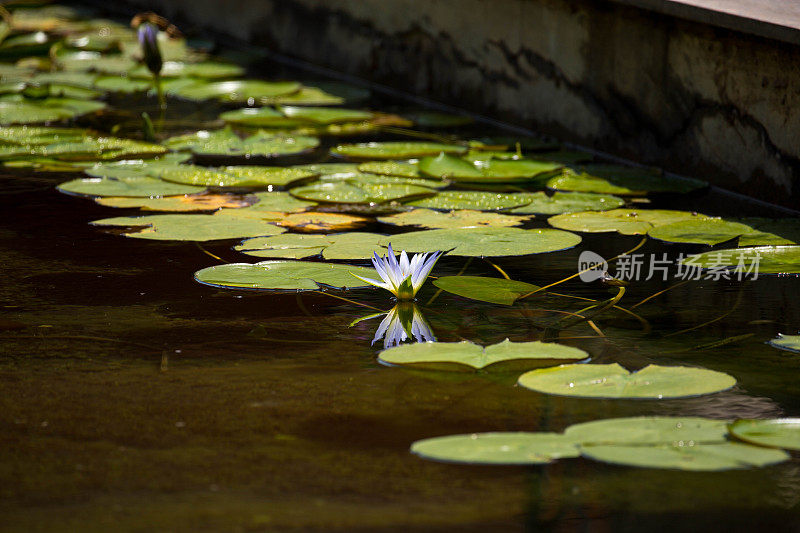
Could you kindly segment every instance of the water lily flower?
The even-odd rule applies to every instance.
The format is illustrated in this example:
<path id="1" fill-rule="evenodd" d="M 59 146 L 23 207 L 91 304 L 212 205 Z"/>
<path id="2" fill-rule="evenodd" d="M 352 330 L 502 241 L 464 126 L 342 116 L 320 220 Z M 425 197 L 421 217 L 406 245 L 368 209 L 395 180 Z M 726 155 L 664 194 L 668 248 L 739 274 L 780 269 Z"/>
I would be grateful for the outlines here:
<path id="1" fill-rule="evenodd" d="M 144 22 L 138 26 L 138 38 L 142 51 L 143 58 L 146 66 L 154 76 L 159 76 L 162 69 L 163 63 L 158 41 L 158 36 L 159 30 L 157 26 L 149 22 Z"/>
<path id="2" fill-rule="evenodd" d="M 442 255 L 441 251 L 434 252 L 428 257 L 429 253 L 416 254 L 409 260 L 406 250 L 401 252 L 399 262 L 390 244 L 389 243 L 387 256 L 380 257 L 374 252 L 372 260 L 373 266 L 383 281 L 379 281 L 352 274 L 357 278 L 371 285 L 386 289 L 394 294 L 398 300 L 413 300 L 416 294 L 424 283 L 436 262 Z"/>
<path id="3" fill-rule="evenodd" d="M 372 344 L 384 338 L 384 349 L 392 347 L 411 339 L 417 342 L 435 342 L 436 338 L 423 315 L 414 303 L 406 302 L 401 302 L 387 313 L 378 328 L 373 339 Z"/>

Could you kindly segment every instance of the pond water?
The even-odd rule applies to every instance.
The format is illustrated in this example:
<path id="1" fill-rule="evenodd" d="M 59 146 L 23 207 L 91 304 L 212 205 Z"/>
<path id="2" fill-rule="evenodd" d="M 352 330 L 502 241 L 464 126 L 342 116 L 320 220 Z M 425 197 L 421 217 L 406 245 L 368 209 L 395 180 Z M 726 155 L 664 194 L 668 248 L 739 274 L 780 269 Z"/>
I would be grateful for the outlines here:
<path id="1" fill-rule="evenodd" d="M 693 472 L 606 464 L 579 457 L 530 466 L 462 465 L 424 460 L 408 451 L 413 442 L 431 437 L 496 431 L 561 432 L 570 425 L 599 419 L 638 416 L 691 416 L 719 419 L 800 417 L 799 359 L 793 352 L 776 349 L 766 341 L 800 330 L 800 278 L 794 275 L 678 282 L 674 263 L 666 274 L 629 282 L 619 304 L 639 316 L 613 310 L 560 329 L 558 320 L 587 308 L 585 299 L 608 300 L 619 287 L 574 279 L 510 305 L 499 305 L 441 292 L 429 281 L 417 296 L 418 307 L 439 342 L 554 341 L 586 350 L 594 363 L 618 363 L 633 371 L 649 364 L 700 367 L 730 374 L 738 382 L 732 389 L 696 397 L 658 400 L 572 398 L 538 393 L 517 385 L 518 369 L 479 372 L 390 367 L 376 361 L 384 341 L 372 341 L 381 318 L 357 319 L 395 305 L 388 292 L 368 289 L 304 293 L 232 290 L 198 284 L 194 272 L 223 263 L 260 261 L 232 249 L 242 238 L 201 242 L 125 238 L 119 229 L 89 225 L 91 221 L 118 216 L 140 216 L 149 212 L 100 206 L 89 198 L 60 193 L 55 186 L 82 176 L 77 172 L 0 168 L 0 235 L 2 310 L 0 317 L 0 509 L 3 531 L 304 531 L 654 531 L 749 530 L 798 531 L 800 465 L 795 458 L 770 466 L 727 471 Z M 644 236 L 581 232 L 582 243 L 570 249 L 540 254 L 469 259 L 446 254 L 433 271 L 434 276 L 502 276 L 544 287 L 577 272 L 580 252 L 590 250 L 608 259 L 636 247 Z M 787 214 L 709 188 L 687 194 L 650 196 L 647 204 L 625 196 L 626 207 L 679 210 L 723 217 L 783 217 Z M 141 140 L 141 112 L 158 115 L 156 98 L 140 94 L 105 96 L 110 110 L 76 119 L 72 124 Z M 158 139 L 219 126 L 218 113 L 241 106 L 170 99 Z M 412 140 L 407 127 L 391 127 L 349 137 L 322 136 L 323 148 L 279 163 L 296 164 L 338 161 L 326 149 L 345 142 Z M 635 251 L 646 258 L 705 252 L 710 246 L 648 239 Z M 469 140 L 510 135 L 481 123 L 457 127 L 415 129 L 424 133 Z M 409 117 L 420 110 L 401 100 L 375 95 L 348 108 L 380 110 Z M 313 85 L 328 81 L 260 59 L 254 71 Z M 419 229 L 381 224 L 371 215 L 359 231 L 389 234 Z M 535 216 L 523 228 L 548 228 L 547 216 Z M 543 189 L 515 182 L 510 191 Z M 200 161 L 208 166 L 223 162 L 213 158 Z M 345 262 L 367 267 L 365 259 Z"/>

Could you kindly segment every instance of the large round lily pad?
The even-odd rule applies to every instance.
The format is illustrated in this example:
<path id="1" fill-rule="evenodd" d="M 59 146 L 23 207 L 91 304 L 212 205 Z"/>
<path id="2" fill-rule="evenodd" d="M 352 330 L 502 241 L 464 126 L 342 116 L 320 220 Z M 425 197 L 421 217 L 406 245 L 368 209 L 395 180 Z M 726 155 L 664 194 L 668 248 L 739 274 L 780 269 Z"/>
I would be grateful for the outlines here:
<path id="1" fill-rule="evenodd" d="M 742 247 L 747 246 L 769 246 L 800 244 L 800 219 L 796 218 L 791 218 L 774 220 L 766 219 L 751 218 L 739 221 L 751 227 L 751 230 L 741 235 L 738 242 L 738 246 Z"/>
<path id="2" fill-rule="evenodd" d="M 425 157 L 420 160 L 418 167 L 420 173 L 432 177 L 457 181 L 474 182 L 481 183 L 527 181 L 543 175 L 549 175 L 562 168 L 561 164 L 552 162 L 528 160 L 497 160 L 493 159 L 478 161 L 473 163 L 446 153 L 442 153 L 435 157 Z"/>
<path id="3" fill-rule="evenodd" d="M 511 305 L 520 297 L 539 289 L 536 285 L 514 280 L 476 276 L 443 276 L 434 281 L 435 286 L 447 292 L 475 300 L 504 305 Z"/>
<path id="4" fill-rule="evenodd" d="M 776 348 L 789 351 L 800 352 L 800 335 L 790 335 L 778 334 L 778 337 L 769 341 L 768 344 Z"/>
<path id="5" fill-rule="evenodd" d="M 557 251 L 573 247 L 580 243 L 581 238 L 575 234 L 558 230 L 544 229 L 525 229 L 503 227 L 493 228 L 481 227 L 474 228 L 425 230 L 395 235 L 384 239 L 386 245 L 390 242 L 395 250 L 405 250 L 409 252 L 429 252 L 439 250 L 447 251 L 448 255 L 480 257 L 524 255 Z"/>
<path id="6" fill-rule="evenodd" d="M 482 191 L 443 191 L 435 196 L 414 201 L 410 205 L 423 208 L 445 210 L 460 210 L 464 209 L 489 211 L 507 209 L 525 205 L 531 201 L 523 194 L 515 193 L 511 194 Z"/>
<path id="7" fill-rule="evenodd" d="M 179 196 L 155 197 L 113 197 L 97 198 L 96 202 L 102 206 L 121 208 L 137 208 L 147 211 L 181 212 L 204 211 L 213 211 L 223 208 L 233 209 L 247 207 L 253 201 L 246 197 L 222 194 L 201 193 L 203 194 L 191 194 Z"/>
<path id="8" fill-rule="evenodd" d="M 295 168 L 256 166 L 229 166 L 216 169 L 191 165 L 181 165 L 159 170 L 155 173 L 164 180 L 177 183 L 218 187 L 239 187 L 262 188 L 273 186 L 284 186 L 297 181 L 313 177 L 314 173 Z"/>
<path id="9" fill-rule="evenodd" d="M 605 211 L 617 208 L 625 204 L 623 199 L 610 195 L 587 193 L 557 192 L 550 196 L 541 191 L 522 195 L 518 195 L 531 200 L 527 204 L 509 211 L 513 214 L 538 214 L 551 215 L 567 213 L 576 213 L 586 211 Z"/>
<path id="10" fill-rule="evenodd" d="M 651 228 L 647 233 L 650 237 L 669 242 L 714 245 L 733 239 L 750 231 L 750 227 L 744 224 L 724 220 L 716 218 L 701 218 L 672 223 Z"/>
<path id="11" fill-rule="evenodd" d="M 445 436 L 417 441 L 411 446 L 411 452 L 423 458 L 445 462 L 476 464 L 514 465 L 519 464 L 546 464 L 560 458 L 579 457 L 578 447 L 562 435 L 553 433 L 497 432 L 487 433 Z"/>
<path id="12" fill-rule="evenodd" d="M 763 274 L 800 274 L 800 246 L 768 246 L 718 250 L 690 256 L 683 260 L 684 264 L 706 268 L 716 268 L 727 267 L 734 272 L 753 273 L 757 272 L 759 276 Z"/>
<path id="13" fill-rule="evenodd" d="M 266 212 L 271 216 L 275 212 L 281 212 L 286 213 L 303 211 L 318 204 L 300 200 L 295 198 L 286 192 L 280 192 L 273 191 L 267 192 L 255 193 L 256 203 L 249 207 L 240 209 L 230 213 L 231 216 L 238 216 L 254 218 L 262 218 Z"/>
<path id="14" fill-rule="evenodd" d="M 106 197 L 125 197 L 148 198 L 198 193 L 203 191 L 205 187 L 198 187 L 171 183 L 155 178 L 141 176 L 137 177 L 126 177 L 104 178 L 96 177 L 76 179 L 61 184 L 56 188 L 61 192 L 83 196 Z"/>
<path id="15" fill-rule="evenodd" d="M 293 188 L 289 192 L 297 198 L 311 201 L 329 203 L 362 204 L 380 204 L 395 201 L 405 201 L 411 199 L 435 194 L 435 190 L 428 187 L 393 181 L 389 178 L 383 182 L 375 181 L 367 182 L 351 179 L 346 177 L 340 180 L 330 181 L 323 181 Z"/>
<path id="16" fill-rule="evenodd" d="M 732 435 L 741 440 L 749 443 L 768 447 L 789 449 L 800 451 L 800 418 L 784 418 L 780 419 L 766 419 L 758 420 L 754 419 L 738 420 L 730 425 L 729 430 Z"/>
<path id="17" fill-rule="evenodd" d="M 249 239 L 236 246 L 235 250 L 257 257 L 298 259 L 320 255 L 329 260 L 342 260 L 365 259 L 372 257 L 373 253 L 385 254 L 386 248 L 380 244 L 386 236 L 372 233 L 351 232 L 329 235 L 311 235 L 287 234 L 271 237 Z"/>
<path id="18" fill-rule="evenodd" d="M 213 215 L 193 214 L 174 214 L 152 215 L 137 217 L 119 217 L 96 220 L 91 224 L 105 226 L 144 227 L 139 231 L 124 234 L 129 237 L 152 240 L 207 241 L 269 235 L 277 235 L 284 232 L 284 229 L 262 220 L 242 217 L 228 216 L 228 212 L 237 210 L 222 210 Z"/>
<path id="19" fill-rule="evenodd" d="M 579 349 L 554 343 L 546 343 L 537 341 L 529 342 L 512 342 L 507 339 L 500 343 L 485 347 L 466 341 L 454 343 L 440 342 L 430 342 L 399 345 L 379 353 L 379 360 L 385 363 L 397 365 L 436 363 L 450 363 L 467 366 L 476 369 L 481 369 L 501 362 L 517 360 L 574 360 L 585 359 L 589 357 L 587 353 Z"/>
<path id="20" fill-rule="evenodd" d="M 363 160 L 396 159 L 400 160 L 426 156 L 437 155 L 442 152 L 447 153 L 462 154 L 467 152 L 467 146 L 427 142 L 371 142 L 369 143 L 339 145 L 331 150 L 332 154 L 352 159 Z"/>
<path id="21" fill-rule="evenodd" d="M 604 445 L 580 446 L 581 455 L 594 460 L 615 464 L 647 468 L 656 468 L 695 471 L 717 471 L 767 466 L 788 460 L 790 456 L 785 451 L 736 443 L 726 442 L 710 444 L 670 444 L 653 446 L 623 445 L 608 446 Z"/>
<path id="22" fill-rule="evenodd" d="M 253 264 L 239 263 L 220 265 L 203 269 L 195 273 L 195 279 L 201 283 L 217 287 L 237 289 L 288 290 L 316 290 L 325 286 L 343 289 L 368 286 L 352 274 L 373 279 L 378 276 L 374 269 L 338 264 L 292 261 L 265 261 Z"/>
<path id="23" fill-rule="evenodd" d="M 106 108 L 105 102 L 99 102 L 67 98 L 47 98 L 40 100 L 26 100 L 20 95 L 7 95 L 0 98 L 0 125 L 23 124 L 32 124 L 52 122 L 69 119 L 88 114 Z"/>
<path id="24" fill-rule="evenodd" d="M 310 151 L 319 146 L 319 138 L 306 136 L 289 136 L 277 134 L 272 134 L 262 131 L 243 139 L 227 128 L 222 130 L 212 131 L 201 130 L 197 132 L 168 139 L 163 143 L 172 150 L 189 150 L 196 155 L 218 157 L 270 157 L 294 155 Z"/>
<path id="25" fill-rule="evenodd" d="M 562 365 L 558 367 L 536 370 L 525 373 L 519 379 L 519 385 L 539 392 L 566 396 L 596 398 L 657 399 L 687 397 L 713 393 L 730 388 L 736 383 L 736 379 L 727 374 L 710 370 L 690 367 L 669 367 L 650 365 L 637 372 L 630 372 L 618 364 L 605 364 Z"/>
<path id="26" fill-rule="evenodd" d="M 594 233 L 615 231 L 625 235 L 647 234 L 653 227 L 691 220 L 707 219 L 707 216 L 691 212 L 666 210 L 613 209 L 608 211 L 589 211 L 557 215 L 549 218 L 548 223 L 554 227 L 567 230 Z"/>
<path id="27" fill-rule="evenodd" d="M 722 443 L 726 441 L 729 421 L 695 417 L 674 417 L 659 416 L 655 417 L 627 417 L 596 420 L 569 426 L 564 433 L 570 439 L 583 445 L 649 445 L 703 443 Z"/>
<path id="28" fill-rule="evenodd" d="M 231 81 L 218 81 L 214 82 L 198 81 L 187 86 L 177 88 L 172 92 L 175 96 L 196 101 L 215 99 L 222 102 L 230 103 L 234 102 L 253 103 L 264 105 L 269 103 L 277 97 L 291 94 L 300 90 L 301 84 L 293 81 L 281 82 L 270 82 L 258 80 L 235 80 Z"/>
<path id="29" fill-rule="evenodd" d="M 707 182 L 695 179 L 667 177 L 656 171 L 611 165 L 587 165 L 582 171 L 566 170 L 559 176 L 551 178 L 547 183 L 548 188 L 565 191 L 602 193 L 606 194 L 639 196 L 651 193 L 685 193 L 708 186 Z"/>
<path id="30" fill-rule="evenodd" d="M 468 210 L 461 210 L 445 212 L 419 208 L 379 218 L 379 222 L 392 225 L 405 226 L 415 226 L 432 229 L 461 228 L 466 228 L 486 226 L 491 227 L 507 227 L 521 225 L 531 217 L 521 216 L 514 216 L 497 213 Z"/>
<path id="31" fill-rule="evenodd" d="M 371 173 L 381 175 L 393 176 L 409 178 L 419 178 L 420 174 L 416 163 L 395 161 L 369 161 L 357 165 L 357 169 L 362 172 Z"/>

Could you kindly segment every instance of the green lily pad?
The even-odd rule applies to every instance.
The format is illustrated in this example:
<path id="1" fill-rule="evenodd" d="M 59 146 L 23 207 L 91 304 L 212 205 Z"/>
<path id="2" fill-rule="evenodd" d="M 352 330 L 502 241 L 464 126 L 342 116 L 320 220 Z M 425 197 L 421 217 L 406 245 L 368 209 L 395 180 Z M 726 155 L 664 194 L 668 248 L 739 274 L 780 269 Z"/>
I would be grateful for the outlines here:
<path id="1" fill-rule="evenodd" d="M 468 125 L 475 121 L 470 117 L 465 115 L 460 115 L 431 111 L 418 111 L 413 113 L 406 115 L 415 125 L 425 128 L 450 128 Z"/>
<path id="2" fill-rule="evenodd" d="M 198 187 L 169 183 L 159 179 L 142 176 L 124 176 L 107 178 L 99 177 L 85 178 L 73 180 L 61 184 L 56 188 L 63 193 L 85 196 L 100 197 L 134 197 L 147 198 L 198 193 L 203 191 L 204 187 Z"/>
<path id="3" fill-rule="evenodd" d="M 0 142 L 5 144 L 26 145 L 44 145 L 53 144 L 61 142 L 78 142 L 90 136 L 88 130 L 77 128 L 64 128 L 40 126 L 8 126 L 0 129 Z"/>
<path id="4" fill-rule="evenodd" d="M 752 419 L 737 420 L 729 426 L 730 433 L 737 438 L 748 443 L 762 446 L 800 451 L 800 418 L 783 418 L 779 419 L 764 419 L 760 420 Z"/>
<path id="5" fill-rule="evenodd" d="M 213 61 L 205 61 L 194 63 L 190 63 L 182 61 L 165 61 L 160 74 L 162 78 L 196 78 L 215 79 L 234 78 L 244 74 L 244 68 L 238 65 L 223 62 Z M 148 80 L 153 76 L 143 64 L 129 72 L 129 77 Z"/>
<path id="6" fill-rule="evenodd" d="M 141 231 L 126 233 L 127 237 L 154 240 L 207 241 L 269 235 L 278 235 L 286 230 L 261 220 L 242 217 L 228 216 L 229 211 L 237 210 L 222 210 L 212 215 L 192 214 L 174 214 L 152 215 L 136 217 L 118 217 L 92 221 L 93 225 L 107 226 L 144 227 Z"/>
<path id="7" fill-rule="evenodd" d="M 606 446 L 602 445 L 592 446 L 581 446 L 581 455 L 597 461 L 628 466 L 694 471 L 717 471 L 767 466 L 788 460 L 790 456 L 785 451 L 727 442 L 711 444 L 639 446 L 635 445 L 627 446 L 620 445 Z"/>
<path id="8" fill-rule="evenodd" d="M 340 108 L 283 106 L 280 110 L 284 116 L 294 119 L 320 124 L 330 124 L 350 122 L 357 122 L 371 120 L 374 116 L 373 112 L 353 109 Z"/>
<path id="9" fill-rule="evenodd" d="M 704 369 L 688 367 L 666 367 L 655 365 L 650 365 L 637 372 L 632 373 L 617 364 L 603 364 L 563 365 L 558 367 L 536 370 L 525 373 L 518 380 L 519 385 L 542 393 L 576 397 L 597 398 L 652 399 L 677 398 L 695 396 L 722 391 L 735 385 L 736 380 L 728 374 Z"/>
<path id="10" fill-rule="evenodd" d="M 155 176 L 160 169 L 174 167 L 190 158 L 187 154 L 167 153 L 153 159 L 135 159 L 96 163 L 91 166 L 85 167 L 84 172 L 88 175 L 93 177 L 114 178 L 134 178 L 151 177 Z"/>
<path id="11" fill-rule="evenodd" d="M 200 283 L 216 287 L 236 289 L 285 290 L 317 290 L 324 287 L 331 287 L 343 289 L 368 286 L 352 274 L 373 279 L 378 275 L 373 269 L 339 264 L 292 261 L 266 261 L 253 264 L 240 263 L 220 265 L 203 269 L 195 273 L 195 279 Z"/>
<path id="12" fill-rule="evenodd" d="M 547 229 L 533 229 L 527 230 L 507 227 L 491 228 L 438 229 L 418 231 L 394 235 L 385 239 L 386 245 L 391 242 L 394 249 L 410 252 L 430 252 L 438 250 L 447 251 L 448 255 L 455 256 L 490 257 L 497 256 L 512 256 L 551 252 L 571 248 L 580 243 L 581 238 L 573 233 Z"/>
<path id="13" fill-rule="evenodd" d="M 733 249 L 716 250 L 687 257 L 682 262 L 683 264 L 705 268 L 716 268 L 727 267 L 734 272 L 751 272 L 757 269 L 758 275 L 767 274 L 800 274 L 800 246 L 762 246 Z"/>
<path id="14" fill-rule="evenodd" d="M 303 86 L 296 92 L 285 94 L 268 99 L 263 103 L 269 103 L 273 105 L 318 106 L 328 106 L 345 104 L 348 100 L 346 96 L 341 96 L 330 93 L 320 88 Z"/>
<path id="15" fill-rule="evenodd" d="M 228 123 L 244 126 L 253 127 L 284 128 L 293 128 L 301 124 L 299 120 L 288 118 L 283 114 L 272 107 L 261 107 L 257 108 L 246 108 L 235 110 L 227 111 L 220 114 L 219 118 Z"/>
<path id="16" fill-rule="evenodd" d="M 406 159 L 435 155 L 442 153 L 462 154 L 467 152 L 467 146 L 427 142 L 372 142 L 368 143 L 338 145 L 332 149 L 331 154 L 357 160 Z"/>
<path id="17" fill-rule="evenodd" d="M 88 101 L 68 98 L 47 98 L 40 100 L 26 100 L 20 95 L 7 95 L 0 98 L 0 125 L 44 123 L 70 119 L 106 108 L 105 102 Z"/>
<path id="18" fill-rule="evenodd" d="M 512 194 L 480 191 L 442 191 L 435 196 L 414 201 L 408 204 L 417 207 L 444 210 L 458 210 L 465 209 L 489 211 L 513 208 L 525 205 L 531 200 L 523 194 L 517 193 Z"/>
<path id="19" fill-rule="evenodd" d="M 324 176 L 334 174 L 348 174 L 357 173 L 359 170 L 358 165 L 353 163 L 317 163 L 311 164 L 297 165 L 291 168 L 295 168 L 307 171 Z"/>
<path id="20" fill-rule="evenodd" d="M 411 448 L 411 452 L 423 458 L 445 462 L 473 464 L 514 465 L 537 464 L 546 464 L 560 458 L 579 457 L 577 446 L 557 433 L 495 432 L 489 433 L 454 435 L 425 439 L 414 442 Z"/>
<path id="21" fill-rule="evenodd" d="M 765 219 L 745 219 L 740 221 L 753 228 L 739 237 L 738 246 L 742 247 L 746 246 L 787 245 L 800 244 L 800 219 L 792 218 L 775 220 Z"/>
<path id="22" fill-rule="evenodd" d="M 361 182 L 345 178 L 337 181 L 322 181 L 303 186 L 292 188 L 289 192 L 297 198 L 324 203 L 366 204 L 380 204 L 395 201 L 401 201 L 434 194 L 434 189 L 402 182 L 398 183 L 387 179 L 382 182 Z"/>
<path id="23" fill-rule="evenodd" d="M 590 211 L 605 211 L 618 208 L 624 204 L 624 200 L 615 196 L 589 193 L 555 192 L 551 197 L 543 192 L 523 194 L 532 201 L 528 204 L 511 210 L 509 213 L 516 214 L 541 214 L 550 215 Z"/>
<path id="24" fill-rule="evenodd" d="M 543 175 L 549 175 L 562 168 L 561 164 L 552 162 L 528 160 L 497 160 L 493 159 L 471 163 L 447 153 L 442 153 L 435 157 L 423 157 L 417 166 L 422 174 L 434 177 L 451 179 L 457 181 L 485 183 L 496 182 L 505 182 L 528 181 Z"/>
<path id="25" fill-rule="evenodd" d="M 251 197 L 236 196 L 225 194 L 200 193 L 187 195 L 160 197 L 114 197 L 96 198 L 96 203 L 103 206 L 119 208 L 136 208 L 146 211 L 179 212 L 208 211 L 215 211 L 221 208 L 228 208 L 233 209 L 247 207 L 255 200 Z"/>
<path id="26" fill-rule="evenodd" d="M 560 176 L 552 177 L 546 186 L 552 189 L 565 191 L 601 193 L 606 194 L 640 196 L 650 193 L 686 193 L 708 186 L 707 182 L 695 179 L 666 177 L 655 171 L 635 168 L 610 165 L 590 165 L 583 167 L 582 171 L 567 169 Z"/>
<path id="27" fill-rule="evenodd" d="M 507 339 L 500 343 L 485 347 L 466 341 L 456 343 L 432 342 L 399 345 L 379 353 L 379 361 L 395 365 L 434 363 L 450 363 L 467 366 L 476 369 L 482 369 L 494 364 L 514 360 L 568 360 L 585 359 L 589 357 L 587 353 L 579 349 L 554 343 L 532 342 L 512 342 Z"/>
<path id="28" fill-rule="evenodd" d="M 535 285 L 523 282 L 501 278 L 494 278 L 475 276 L 444 276 L 433 281 L 435 286 L 447 292 L 475 300 L 504 305 L 512 305 L 519 297 L 532 292 L 540 288 Z"/>
<path id="29" fill-rule="evenodd" d="M 104 161 L 143 158 L 152 158 L 165 154 L 166 150 L 162 145 L 127 139 L 112 137 L 88 137 L 78 141 L 57 143 L 46 145 L 39 145 L 32 147 L 24 147 L 19 152 L 10 151 L 0 157 L 25 157 L 33 155 L 67 161 Z"/>
<path id="30" fill-rule="evenodd" d="M 778 334 L 778 337 L 767 342 L 772 346 L 779 349 L 796 352 L 800 352 L 800 335 L 790 335 Z"/>
<path id="31" fill-rule="evenodd" d="M 274 157 L 300 154 L 315 149 L 319 144 L 319 139 L 315 137 L 275 135 L 261 131 L 249 137 L 242 139 L 228 128 L 212 132 L 202 130 L 194 133 L 170 138 L 163 143 L 172 150 L 189 150 L 196 155 L 219 157 Z"/>
<path id="32" fill-rule="evenodd" d="M 378 218 L 379 222 L 392 225 L 407 226 L 417 226 L 432 229 L 443 228 L 466 228 L 486 226 L 491 227 L 501 227 L 518 226 L 527 221 L 530 217 L 520 216 L 513 216 L 497 213 L 468 210 L 463 210 L 444 212 L 426 209 L 415 209 L 392 215 Z"/>
<path id="33" fill-rule="evenodd" d="M 386 236 L 372 233 L 350 232 L 330 235 L 300 234 L 287 234 L 271 237 L 249 239 L 236 246 L 235 250 L 258 257 L 300 259 L 319 255 L 328 260 L 349 260 L 370 258 L 374 252 L 385 254 L 386 248 L 380 244 Z"/>
<path id="34" fill-rule="evenodd" d="M 393 161 L 369 161 L 357 165 L 357 169 L 362 172 L 390 176 L 394 176 L 408 178 L 419 178 L 420 174 L 416 163 Z"/>
<path id="35" fill-rule="evenodd" d="M 294 168 L 255 166 L 229 166 L 216 169 L 192 165 L 177 165 L 172 167 L 157 169 L 151 173 L 167 181 L 186 184 L 219 187 L 239 187 L 262 188 L 273 186 L 283 186 L 304 179 L 314 177 L 313 173 Z"/>
<path id="36" fill-rule="evenodd" d="M 683 211 L 661 210 L 614 209 L 607 211 L 589 211 L 558 215 L 549 218 L 548 223 L 554 227 L 567 230 L 592 233 L 609 232 L 618 232 L 624 235 L 646 234 L 655 227 L 685 221 L 709 219 L 706 215 Z"/>
<path id="37" fill-rule="evenodd" d="M 263 218 L 265 212 L 273 213 L 277 212 L 290 213 L 303 211 L 318 204 L 297 199 L 286 192 L 280 192 L 270 191 L 270 192 L 255 193 L 256 203 L 246 208 L 237 209 L 229 214 L 232 216 L 239 216 L 257 218 Z"/>
<path id="38" fill-rule="evenodd" d="M 267 105 L 277 97 L 294 93 L 301 89 L 301 84 L 293 81 L 281 82 L 269 82 L 258 80 L 220 81 L 211 82 L 199 81 L 183 87 L 178 87 L 171 91 L 175 96 L 191 100 L 200 101 L 213 99 L 227 103 L 241 102 L 250 104 L 251 98 L 254 104 Z"/>
<path id="39" fill-rule="evenodd" d="M 126 74 L 132 70 L 136 66 L 136 62 L 132 59 L 121 54 L 103 54 L 93 51 L 66 51 L 56 55 L 56 62 L 64 71 L 87 71 L 120 75 Z"/>
<path id="40" fill-rule="evenodd" d="M 715 245 L 735 238 L 752 230 L 748 225 L 715 218 L 703 218 L 683 221 L 651 228 L 647 233 L 650 237 L 669 242 Z"/>
<path id="41" fill-rule="evenodd" d="M 123 76 L 100 76 L 93 82 L 93 86 L 98 89 L 109 92 L 129 93 L 144 92 L 152 88 L 153 84 L 152 81 L 133 79 Z"/>
<path id="42" fill-rule="evenodd" d="M 564 434 L 572 440 L 583 445 L 660 445 L 708 443 L 722 443 L 726 441 L 729 421 L 695 417 L 663 417 L 631 417 L 596 420 L 572 425 L 565 430 Z"/>

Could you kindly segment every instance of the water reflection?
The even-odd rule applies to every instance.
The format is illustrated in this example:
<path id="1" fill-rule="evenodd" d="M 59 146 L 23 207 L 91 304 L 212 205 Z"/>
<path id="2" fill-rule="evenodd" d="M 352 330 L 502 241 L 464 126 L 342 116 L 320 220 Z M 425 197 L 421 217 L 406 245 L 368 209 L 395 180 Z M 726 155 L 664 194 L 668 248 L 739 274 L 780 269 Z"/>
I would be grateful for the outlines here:
<path id="1" fill-rule="evenodd" d="M 373 345 L 383 338 L 384 349 L 396 346 L 406 341 L 415 342 L 433 342 L 437 339 L 419 307 L 413 302 L 399 302 L 391 310 L 384 314 L 371 315 L 365 318 L 375 318 L 379 316 L 384 316 L 379 325 L 371 344 Z"/>

